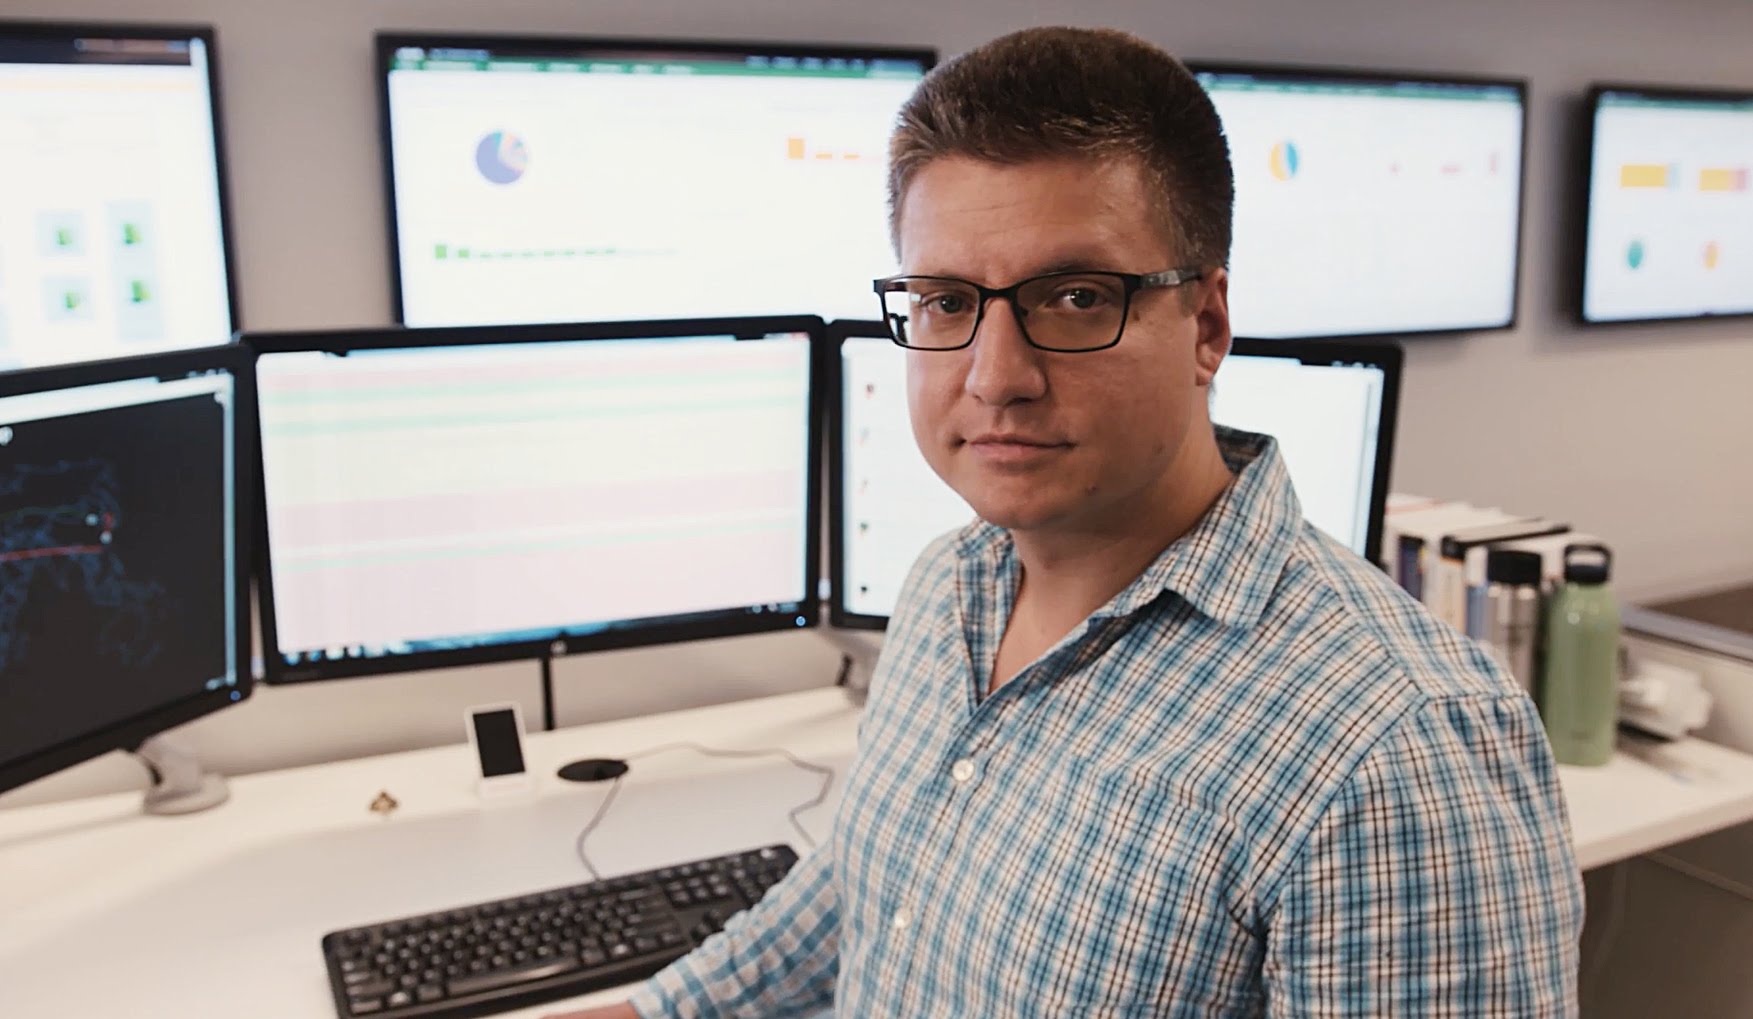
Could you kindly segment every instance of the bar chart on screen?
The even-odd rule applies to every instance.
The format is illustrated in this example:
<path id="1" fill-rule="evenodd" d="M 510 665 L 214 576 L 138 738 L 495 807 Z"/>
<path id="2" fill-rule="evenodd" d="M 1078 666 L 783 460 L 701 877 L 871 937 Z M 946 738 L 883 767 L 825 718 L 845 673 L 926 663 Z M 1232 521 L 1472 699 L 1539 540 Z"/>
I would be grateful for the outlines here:
<path id="1" fill-rule="evenodd" d="M 1594 112 L 1583 316 L 1591 321 L 1753 313 L 1753 102 L 1707 101 L 1673 96 L 1605 91 L 1598 96 Z"/>

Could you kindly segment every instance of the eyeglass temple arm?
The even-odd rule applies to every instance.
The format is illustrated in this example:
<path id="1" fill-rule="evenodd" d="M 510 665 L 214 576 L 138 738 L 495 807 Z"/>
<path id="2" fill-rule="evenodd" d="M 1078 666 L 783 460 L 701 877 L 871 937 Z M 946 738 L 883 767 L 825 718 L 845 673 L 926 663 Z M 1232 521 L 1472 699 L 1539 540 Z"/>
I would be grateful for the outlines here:
<path id="1" fill-rule="evenodd" d="M 1156 288 L 1176 286 L 1202 278 L 1204 274 L 1199 268 L 1180 268 L 1142 275 L 1140 279 L 1141 288 Z"/>

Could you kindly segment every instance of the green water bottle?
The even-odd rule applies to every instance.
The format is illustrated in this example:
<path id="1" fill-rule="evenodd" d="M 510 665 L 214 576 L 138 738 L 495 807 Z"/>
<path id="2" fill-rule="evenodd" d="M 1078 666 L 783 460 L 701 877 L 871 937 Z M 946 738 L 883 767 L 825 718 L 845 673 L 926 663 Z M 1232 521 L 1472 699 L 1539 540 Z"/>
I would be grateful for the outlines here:
<path id="1" fill-rule="evenodd" d="M 1591 766 L 1605 765 L 1612 758 L 1618 710 L 1620 617 L 1615 600 L 1607 585 L 1611 568 L 1611 552 L 1604 545 L 1588 543 L 1567 545 L 1563 558 L 1563 583 L 1551 598 L 1546 613 L 1544 669 L 1540 705 L 1545 727 L 1558 763 Z"/>

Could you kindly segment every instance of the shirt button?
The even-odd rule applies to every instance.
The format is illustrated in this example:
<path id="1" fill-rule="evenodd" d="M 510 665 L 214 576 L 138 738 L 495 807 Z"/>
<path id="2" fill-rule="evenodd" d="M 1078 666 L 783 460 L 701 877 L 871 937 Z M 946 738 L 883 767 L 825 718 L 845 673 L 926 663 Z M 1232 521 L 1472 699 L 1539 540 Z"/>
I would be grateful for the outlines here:
<path id="1" fill-rule="evenodd" d="M 897 932 L 904 931 L 911 923 L 911 915 L 907 909 L 901 908 L 896 911 L 891 920 L 891 926 L 893 930 Z"/>
<path id="2" fill-rule="evenodd" d="M 951 775 L 956 784 L 966 784 L 974 778 L 976 773 L 976 768 L 973 762 L 967 759 L 961 759 L 952 764 Z"/>

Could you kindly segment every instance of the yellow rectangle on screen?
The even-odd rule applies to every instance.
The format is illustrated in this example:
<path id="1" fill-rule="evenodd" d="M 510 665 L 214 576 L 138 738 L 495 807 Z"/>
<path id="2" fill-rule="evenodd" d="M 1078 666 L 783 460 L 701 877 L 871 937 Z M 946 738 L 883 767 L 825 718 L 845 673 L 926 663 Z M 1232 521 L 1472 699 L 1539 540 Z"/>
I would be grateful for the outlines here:
<path id="1" fill-rule="evenodd" d="M 1667 188 L 1670 184 L 1670 167 L 1662 164 L 1622 164 L 1620 175 L 1620 187 L 1625 188 Z"/>

